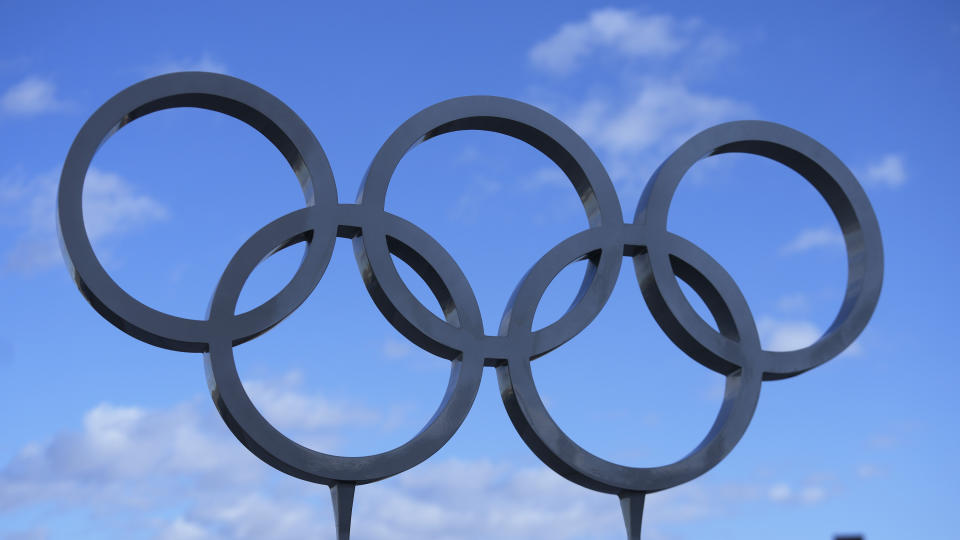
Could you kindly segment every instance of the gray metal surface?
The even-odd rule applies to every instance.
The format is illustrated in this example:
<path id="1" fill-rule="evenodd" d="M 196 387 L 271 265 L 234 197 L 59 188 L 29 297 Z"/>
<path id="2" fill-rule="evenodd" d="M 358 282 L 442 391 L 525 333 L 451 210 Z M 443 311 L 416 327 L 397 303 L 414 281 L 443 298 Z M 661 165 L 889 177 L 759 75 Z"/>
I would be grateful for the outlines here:
<path id="1" fill-rule="evenodd" d="M 429 107 L 402 124 L 376 153 L 354 204 L 340 204 L 329 161 L 311 131 L 293 111 L 266 91 L 241 80 L 218 74 L 190 72 L 159 76 L 134 85 L 105 102 L 82 127 L 66 158 L 58 193 L 58 228 L 69 269 L 82 294 L 102 316 L 132 337 L 165 349 L 203 353 L 211 396 L 226 425 L 252 453 L 284 473 L 331 487 L 338 539 L 348 539 L 355 486 L 381 480 L 414 467 L 438 451 L 460 427 L 474 401 L 485 365 L 495 368 L 504 405 L 519 435 L 542 461 L 564 477 L 590 489 L 619 495 L 629 538 L 639 538 L 644 496 L 695 479 L 720 462 L 740 440 L 755 411 L 762 381 L 794 376 L 832 359 L 852 343 L 866 325 L 879 299 L 884 261 L 878 223 L 863 189 L 842 162 L 816 141 L 785 126 L 761 121 L 739 121 L 714 126 L 689 139 L 657 169 L 643 193 L 632 223 L 626 223 L 611 180 L 590 147 L 565 124 L 538 108 L 510 99 L 487 96 L 458 97 Z M 233 257 L 215 288 L 206 319 L 190 320 L 160 312 L 138 302 L 112 280 L 94 254 L 84 224 L 81 199 L 86 172 L 99 146 L 122 126 L 152 112 L 177 107 L 199 107 L 228 114 L 254 127 L 279 149 L 299 177 L 306 206 L 269 223 L 248 239 Z M 244 391 L 233 359 L 233 346 L 257 337 L 287 317 L 309 296 L 325 271 L 337 236 L 352 239 L 357 263 L 369 293 L 384 317 L 414 345 L 452 362 L 448 388 L 437 411 L 414 438 L 389 452 L 361 457 L 334 456 L 306 448 L 283 435 L 265 420 Z M 791 168 L 812 184 L 828 203 L 844 234 L 848 260 L 848 282 L 843 304 L 826 333 L 810 346 L 790 352 L 772 352 L 761 349 L 756 323 L 738 286 L 718 263 L 691 242 L 666 231 L 670 201 L 685 172 L 700 159 L 729 151 L 768 157 Z M 446 250 L 416 225 L 383 210 L 386 193 L 395 168 L 410 148 L 432 137 L 459 130 L 484 130 L 512 136 L 538 149 L 560 167 L 580 195 L 590 227 L 557 244 L 524 275 L 507 305 L 497 335 L 485 335 L 476 297 L 463 273 Z M 715 422 L 700 444 L 677 462 L 650 468 L 631 467 L 606 461 L 582 449 L 554 422 L 537 391 L 529 364 L 579 334 L 600 312 L 614 287 L 623 257 L 632 257 L 642 295 L 660 327 L 689 357 L 726 377 L 726 394 Z M 235 313 L 243 283 L 259 263 L 277 251 L 301 241 L 307 244 L 301 265 L 289 283 L 271 299 L 246 313 Z M 564 267 L 580 259 L 589 262 L 576 301 L 558 321 L 532 332 L 535 310 L 549 284 Z M 426 282 L 443 309 L 443 320 L 420 303 L 401 280 L 391 256 L 402 259 Z M 720 332 L 699 317 L 683 295 L 677 277 L 687 283 L 705 302 Z"/>

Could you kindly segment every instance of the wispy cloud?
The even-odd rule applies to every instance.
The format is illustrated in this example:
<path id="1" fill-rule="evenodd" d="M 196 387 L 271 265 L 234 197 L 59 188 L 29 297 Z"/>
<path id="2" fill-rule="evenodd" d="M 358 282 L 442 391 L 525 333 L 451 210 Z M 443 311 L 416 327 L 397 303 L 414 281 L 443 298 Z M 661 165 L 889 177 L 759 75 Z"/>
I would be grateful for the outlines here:
<path id="1" fill-rule="evenodd" d="M 66 103 L 57 96 L 56 87 L 51 80 L 35 76 L 30 76 L 6 90 L 0 98 L 0 111 L 8 115 L 29 116 L 58 111 L 66 107 Z"/>
<path id="2" fill-rule="evenodd" d="M 279 429 L 312 430 L 341 426 L 346 424 L 359 425 L 368 425 L 375 422 L 378 418 L 374 412 L 358 406 L 335 401 L 316 393 L 305 393 L 300 390 L 303 378 L 299 371 L 291 371 L 278 381 L 265 381 L 257 380 L 246 382 L 244 386 L 251 399 L 266 418 Z"/>
<path id="3" fill-rule="evenodd" d="M 266 472 L 270 470 L 245 450 L 220 423 L 207 400 L 193 400 L 164 411 L 104 404 L 87 411 L 81 430 L 63 432 L 46 444 L 30 444 L 0 470 L 0 512 L 53 503 L 65 509 L 126 511 L 128 519 L 97 523 L 122 534 L 124 527 L 136 526 L 157 532 L 160 538 L 253 538 L 295 539 L 331 531 L 328 501 L 324 488 Z M 364 487 L 357 499 L 355 535 L 375 539 L 464 538 L 520 538 L 549 539 L 579 537 L 598 529 L 614 533 L 620 526 L 616 501 L 579 488 L 544 468 L 517 469 L 484 461 L 447 460 L 420 466 L 416 475 L 405 475 L 391 482 Z M 282 392 L 272 384 L 269 392 Z"/>
<path id="4" fill-rule="evenodd" d="M 218 485 L 242 483 L 258 473 L 250 467 L 251 462 L 235 450 L 226 437 L 212 435 L 223 430 L 207 418 L 196 414 L 196 406 L 183 404 L 165 411 L 149 411 L 142 408 L 102 404 L 85 413 L 81 430 L 61 432 L 48 443 L 27 445 L 0 472 L 0 512 L 24 506 L 54 502 L 61 504 L 86 506 L 113 505 L 129 497 L 128 505 L 135 505 L 145 497 L 157 497 L 159 493 L 135 495 L 132 484 L 152 478 L 154 489 L 163 493 L 173 486 L 160 486 L 162 479 L 176 476 L 198 482 L 209 481 Z"/>
<path id="5" fill-rule="evenodd" d="M 81 428 L 61 432 L 45 443 L 28 445 L 0 469 L 0 513 L 30 515 L 33 509 L 54 505 L 66 513 L 96 514 L 99 535 L 125 537 L 134 530 L 164 539 L 296 539 L 314 536 L 331 537 L 332 527 L 326 488 L 276 474 L 239 444 L 220 421 L 208 400 L 198 398 L 159 410 L 102 403 L 85 414 Z M 396 540 L 431 538 L 546 540 L 623 535 L 622 522 L 616 498 L 581 488 L 542 466 L 520 467 L 479 459 L 433 460 L 395 478 L 363 487 L 357 494 L 353 528 L 357 537 Z M 700 520 L 726 513 L 742 504 L 768 500 L 765 483 L 731 485 L 686 485 L 649 497 L 645 525 L 649 538 L 660 538 L 667 524 Z M 299 380 L 296 374 L 265 382 L 260 396 L 300 391 L 281 388 Z M 299 422 L 324 435 L 334 423 Z M 816 502 L 817 494 L 809 490 L 790 495 L 806 502 Z M 302 398 L 317 403 L 316 396 L 294 396 L 277 402 L 296 402 Z M 343 403 L 341 407 L 354 407 L 359 404 Z"/>
<path id="6" fill-rule="evenodd" d="M 874 449 L 889 449 L 897 446 L 901 443 L 901 439 L 898 435 L 888 434 L 879 434 L 869 438 L 868 445 Z"/>
<path id="7" fill-rule="evenodd" d="M 863 176 L 866 181 L 873 184 L 894 188 L 901 186 L 907 181 L 907 175 L 903 155 L 892 153 L 883 156 L 875 162 L 868 165 Z"/>
<path id="8" fill-rule="evenodd" d="M 876 465 L 865 463 L 857 466 L 856 471 L 858 477 L 863 479 L 876 478 L 884 475 L 885 471 Z"/>
<path id="9" fill-rule="evenodd" d="M 462 223 L 474 223 L 483 213 L 483 208 L 496 194 L 500 193 L 503 187 L 501 182 L 488 178 L 478 177 L 469 182 L 458 198 L 451 206 L 447 213 L 450 220 Z"/>
<path id="10" fill-rule="evenodd" d="M 608 8 L 592 12 L 586 20 L 565 24 L 553 35 L 533 47 L 529 53 L 530 61 L 539 68 L 556 73 L 570 73 L 591 54 L 598 50 L 610 51 L 625 57 L 660 57 L 667 56 L 680 50 L 686 43 L 674 18 L 668 15 L 642 15 L 630 10 Z"/>
<path id="11" fill-rule="evenodd" d="M 147 480 L 153 481 L 154 493 L 143 493 L 143 497 L 166 497 L 177 491 L 176 483 L 197 482 L 199 492 L 258 484 L 263 478 L 264 468 L 232 437 L 217 416 L 208 400 L 200 397 L 166 409 L 151 410 L 135 406 L 120 406 L 106 403 L 96 406 L 84 415 L 81 429 L 60 433 L 47 443 L 28 445 L 0 470 L 0 512 L 27 505 L 56 501 L 73 504 L 130 505 L 143 500 L 126 500 L 137 483 Z M 247 381 L 245 385 L 252 399 L 270 420 L 277 421 L 277 428 L 318 437 L 343 423 L 370 422 L 373 415 L 354 403 L 339 403 L 317 394 L 305 394 L 298 387 L 300 375 L 292 371 L 279 379 Z"/>
<path id="12" fill-rule="evenodd" d="M 644 83 L 623 102 L 614 104 L 605 99 L 595 99 L 585 102 L 574 115 L 572 121 L 574 129 L 604 150 L 616 155 L 642 152 L 660 147 L 673 147 L 700 129 L 736 116 L 749 113 L 748 107 L 732 99 L 693 92 L 679 81 L 663 81 L 651 80 Z"/>
<path id="13" fill-rule="evenodd" d="M 584 19 L 566 24 L 545 40 L 534 45 L 528 53 L 534 66 L 550 73 L 568 74 L 578 70 L 591 70 L 590 78 L 609 82 L 592 84 L 582 97 L 567 95 L 555 97 L 550 108 L 566 121 L 597 150 L 624 197 L 638 196 L 646 180 L 657 164 L 688 137 L 714 124 L 751 115 L 752 108 L 738 99 L 699 91 L 693 83 L 712 70 L 701 69 L 705 57 L 718 66 L 721 58 L 735 48 L 731 42 L 696 19 L 680 19 L 664 14 L 644 14 L 636 11 L 610 8 L 593 12 Z M 603 58 L 606 62 L 589 62 L 592 57 Z"/>
<path id="14" fill-rule="evenodd" d="M 777 306 L 778 310 L 787 313 L 805 312 L 810 307 L 810 302 L 807 295 L 798 292 L 784 295 L 779 298 L 777 302 Z"/>
<path id="15" fill-rule="evenodd" d="M 521 180 L 520 184 L 522 189 L 533 191 L 546 187 L 558 187 L 564 189 L 569 189 L 570 182 L 558 168 L 554 167 L 545 167 L 535 171 Z"/>
<path id="16" fill-rule="evenodd" d="M 55 225 L 55 214 L 57 179 L 55 172 L 31 178 L 6 178 L 0 182 L 0 208 L 7 216 L 2 225 L 13 228 L 15 240 L 4 255 L 4 268 L 28 274 L 60 264 L 61 256 Z M 91 168 L 86 177 L 83 201 L 86 226 L 91 242 L 112 237 L 149 223 L 166 219 L 169 214 L 166 208 L 151 197 L 140 193 L 119 175 Z"/>
<path id="17" fill-rule="evenodd" d="M 781 320 L 769 317 L 759 317 L 758 322 L 758 328 L 764 349 L 772 351 L 790 351 L 800 349 L 813 344 L 823 333 L 818 327 L 809 321 L 801 320 Z"/>
<path id="18" fill-rule="evenodd" d="M 767 495 L 770 501 L 778 503 L 786 503 L 810 505 L 822 502 L 828 497 L 828 491 L 824 486 L 815 484 L 806 485 L 799 488 L 795 488 L 786 482 L 782 482 L 772 485 L 768 490 Z"/>
<path id="19" fill-rule="evenodd" d="M 212 55 L 206 52 L 197 57 L 185 57 L 174 59 L 166 59 L 148 67 L 145 71 L 147 75 L 158 75 L 166 73 L 185 71 L 201 71 L 225 74 L 228 72 L 226 64 L 217 59 Z"/>
<path id="20" fill-rule="evenodd" d="M 409 341 L 402 339 L 392 337 L 384 340 L 381 349 L 382 354 L 387 358 L 396 359 L 407 357 L 413 352 L 413 346 Z"/>
<path id="21" fill-rule="evenodd" d="M 800 349 L 815 343 L 824 333 L 824 329 L 808 320 L 798 319 L 781 319 L 768 316 L 760 316 L 757 323 L 761 341 L 765 350 L 774 351 L 790 351 Z M 857 356 L 863 354 L 863 347 L 860 341 L 854 341 L 843 351 L 842 356 Z"/>
<path id="22" fill-rule="evenodd" d="M 829 247 L 840 247 L 844 245 L 844 238 L 838 226 L 832 225 L 822 227 L 806 229 L 802 231 L 792 240 L 781 248 L 781 254 L 790 255 L 805 252 L 813 249 Z"/>

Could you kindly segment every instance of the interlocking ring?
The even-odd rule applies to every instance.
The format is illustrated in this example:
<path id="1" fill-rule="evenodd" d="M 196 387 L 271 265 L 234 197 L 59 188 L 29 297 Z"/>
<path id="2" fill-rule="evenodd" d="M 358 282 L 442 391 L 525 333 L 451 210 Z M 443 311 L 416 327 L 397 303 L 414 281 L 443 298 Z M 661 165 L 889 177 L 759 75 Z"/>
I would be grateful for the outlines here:
<path id="1" fill-rule="evenodd" d="M 625 223 L 613 184 L 596 155 L 576 133 L 548 113 L 519 101 L 489 96 L 460 97 L 433 105 L 404 122 L 380 148 L 367 172 L 355 204 L 339 204 L 332 172 L 323 150 L 305 123 L 278 99 L 245 81 L 222 75 L 196 72 L 165 75 L 134 84 L 105 103 L 84 125 L 67 155 L 58 194 L 58 224 L 67 263 L 81 292 L 103 317 L 134 338 L 174 351 L 203 352 L 212 397 L 223 419 L 241 442 L 265 462 L 290 475 L 328 485 L 369 483 L 400 473 L 427 459 L 446 443 L 463 422 L 476 396 L 484 365 L 495 366 L 503 402 L 518 433 L 540 459 L 563 476 L 590 489 L 617 494 L 655 492 L 691 480 L 718 464 L 740 440 L 755 411 L 762 381 L 794 376 L 833 358 L 853 342 L 866 325 L 878 301 L 882 279 L 883 254 L 879 227 L 866 193 L 843 163 L 818 142 L 785 126 L 761 121 L 739 121 L 714 126 L 689 139 L 657 169 L 642 195 L 632 223 Z M 85 174 L 98 147 L 120 127 L 153 111 L 196 106 L 230 115 L 257 129 L 285 156 L 301 182 L 307 206 L 277 219 L 254 234 L 233 257 L 216 286 L 206 320 L 184 319 L 151 309 L 131 297 L 110 278 L 94 254 L 84 227 L 81 198 Z M 366 288 L 383 316 L 410 341 L 429 352 L 452 361 L 448 389 L 436 413 L 413 439 L 389 452 L 363 457 L 332 456 L 301 446 L 279 432 L 263 418 L 244 391 L 233 359 L 233 347 L 265 332 L 287 317 L 310 295 L 324 273 L 337 236 L 351 239 Z M 848 282 L 842 306 L 826 333 L 813 345 L 787 353 L 762 350 L 756 323 L 737 284 L 718 263 L 694 244 L 666 230 L 667 215 L 674 191 L 688 169 L 701 158 L 731 151 L 770 158 L 798 172 L 822 194 L 843 230 L 848 260 Z M 703 441 L 687 456 L 663 467 L 639 468 L 610 463 L 582 449 L 555 424 L 537 391 L 529 364 L 579 334 L 603 308 L 614 287 L 624 255 L 632 258 L 645 302 L 668 337 L 691 358 L 726 377 L 726 392 L 719 414 Z M 459 130 L 482 130 L 505 134 L 527 143 L 551 159 L 574 185 L 587 215 L 589 228 L 562 241 L 534 264 L 517 286 L 507 306 L 497 335 L 485 335 L 476 296 L 465 276 L 449 253 L 420 227 L 384 210 L 385 195 L 395 167 L 413 146 L 432 137 Z M 235 313 L 242 286 L 256 266 L 273 253 L 299 241 L 308 244 L 302 263 L 290 282 L 270 300 L 244 313 Z M 545 290 L 563 268 L 580 259 L 589 263 L 576 301 L 556 322 L 533 332 L 534 314 Z M 391 256 L 398 256 L 424 280 L 443 309 L 443 320 L 421 304 L 401 280 Z M 718 330 L 703 321 L 684 296 L 676 279 L 685 281 L 706 303 Z"/>

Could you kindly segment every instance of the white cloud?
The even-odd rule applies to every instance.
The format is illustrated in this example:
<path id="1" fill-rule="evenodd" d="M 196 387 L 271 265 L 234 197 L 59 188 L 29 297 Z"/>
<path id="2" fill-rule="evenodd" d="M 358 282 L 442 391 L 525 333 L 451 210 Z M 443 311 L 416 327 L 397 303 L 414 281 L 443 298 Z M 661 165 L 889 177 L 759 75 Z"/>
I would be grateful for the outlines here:
<path id="1" fill-rule="evenodd" d="M 864 179 L 872 184 L 882 185 L 893 188 L 899 187 L 907 181 L 907 175 L 903 157 L 899 154 L 885 154 L 876 163 L 869 164 L 864 175 Z"/>
<path id="2" fill-rule="evenodd" d="M 712 125 L 749 112 L 748 107 L 731 99 L 693 92 L 680 82 L 647 81 L 623 103 L 611 105 L 609 100 L 590 100 L 583 104 L 573 116 L 572 124 L 575 130 L 594 144 L 613 154 L 635 153 L 662 147 L 674 147 L 696 132 Z"/>
<path id="3" fill-rule="evenodd" d="M 878 477 L 883 475 L 883 470 L 876 466 L 871 464 L 860 464 L 856 469 L 857 476 L 864 479 L 873 478 Z"/>
<path id="4" fill-rule="evenodd" d="M 409 356 L 413 349 L 412 344 L 406 340 L 392 337 L 386 339 L 383 343 L 381 349 L 382 354 L 387 358 L 392 359 L 399 359 Z"/>
<path id="5" fill-rule="evenodd" d="M 792 490 L 788 484 L 784 483 L 777 483 L 768 489 L 768 495 L 769 499 L 775 502 L 782 502 L 790 499 L 792 494 Z"/>
<path id="6" fill-rule="evenodd" d="M 599 154 L 624 201 L 638 197 L 650 175 L 662 160 L 694 134 L 713 125 L 751 115 L 751 107 L 737 100 L 695 91 L 679 79 L 645 79 L 628 81 L 627 86 L 601 98 L 590 98 L 561 114 L 576 132 L 586 140 Z M 542 181 L 541 186 L 552 185 Z"/>
<path id="7" fill-rule="evenodd" d="M 21 508 L 52 504 L 74 510 L 107 512 L 126 515 L 123 521 L 98 521 L 96 525 L 122 534 L 124 526 L 154 530 L 158 538 L 233 539 L 332 537 L 331 516 L 326 488 L 273 474 L 242 447 L 219 422 L 212 406 L 204 399 L 180 404 L 169 410 L 153 411 L 141 408 L 102 404 L 86 412 L 81 430 L 61 433 L 48 443 L 29 445 L 0 470 L 0 513 L 9 513 Z M 460 538 L 522 538 L 545 539 L 582 537 L 595 529 L 615 533 L 620 526 L 619 509 L 614 498 L 595 494 L 570 483 L 545 468 L 517 469 L 484 461 L 447 460 L 419 466 L 417 475 L 404 475 L 391 482 L 362 487 L 357 498 L 355 530 L 358 537 L 379 539 Z"/>
<path id="8" fill-rule="evenodd" d="M 228 72 L 225 64 L 216 59 L 210 54 L 205 52 L 200 57 L 187 57 L 176 59 L 170 59 L 162 61 L 146 69 L 147 75 L 158 75 L 166 73 L 185 71 L 201 71 L 225 74 Z"/>
<path id="9" fill-rule="evenodd" d="M 10 216 L 4 225 L 11 226 L 18 231 L 17 238 L 4 256 L 4 267 L 28 274 L 60 264 L 61 256 L 55 225 L 57 178 L 53 172 L 24 181 L 6 180 L 0 183 L 0 209 Z M 84 214 L 88 235 L 92 242 L 112 237 L 150 223 L 168 218 L 168 210 L 153 198 L 139 193 L 124 179 L 116 174 L 92 168 L 87 173 L 83 198 Z"/>
<path id="10" fill-rule="evenodd" d="M 669 56 L 685 46 L 685 39 L 681 36 L 677 21 L 668 15 L 641 15 L 633 11 L 607 8 L 592 12 L 586 20 L 564 25 L 552 36 L 534 46 L 529 53 L 530 60 L 539 68 L 556 73 L 569 73 L 594 51 L 603 49 L 612 51 L 624 57 L 658 57 Z"/>
<path id="11" fill-rule="evenodd" d="M 484 461 L 451 461 L 425 464 L 417 468 L 417 478 L 412 482 L 405 480 L 415 475 L 403 475 L 394 480 L 361 487 L 357 492 L 352 529 L 354 537 L 378 540 L 418 540 L 424 538 L 465 539 L 555 539 L 582 538 L 593 533 L 613 537 L 623 534 L 618 505 L 613 497 L 592 493 L 568 482 L 547 469 L 510 469 Z M 297 539 L 307 537 L 332 538 L 333 527 L 324 486 L 305 485 L 289 492 L 253 489 L 191 505 L 185 514 L 167 522 L 161 538 L 181 538 L 176 533 L 187 532 L 188 538 L 207 539 Z M 317 496 L 306 501 L 303 493 L 311 491 Z"/>
<path id="12" fill-rule="evenodd" d="M 864 353 L 864 348 L 862 344 L 858 339 L 852 343 L 844 350 L 842 354 L 843 356 L 854 357 L 860 356 Z"/>
<path id="13" fill-rule="evenodd" d="M 0 109 L 6 114 L 27 116 L 61 110 L 65 105 L 56 95 L 56 87 L 50 80 L 34 76 L 31 76 L 11 87 L 0 98 Z"/>
<path id="14" fill-rule="evenodd" d="M 557 539 L 582 537 L 594 531 L 602 535 L 616 533 L 620 527 L 619 507 L 614 499 L 585 491 L 544 468 L 518 469 L 493 464 L 483 461 L 451 461 L 424 465 L 422 470 L 412 481 L 402 477 L 395 483 L 371 486 L 369 498 L 358 500 L 357 513 L 367 514 L 367 520 L 355 524 L 358 537 L 407 539 L 432 538 L 477 538 Z"/>
<path id="15" fill-rule="evenodd" d="M 682 20 L 663 14 L 641 14 L 630 10 L 606 9 L 592 13 L 587 19 L 565 25 L 549 38 L 533 47 L 528 53 L 534 64 L 549 71 L 564 73 L 572 71 L 593 55 L 604 55 L 616 62 L 601 62 L 590 68 L 599 71 L 590 77 L 600 82 L 591 84 L 583 96 L 558 95 L 548 106 L 601 154 L 602 160 L 623 197 L 629 199 L 639 195 L 646 180 L 660 162 L 690 136 L 714 124 L 752 115 L 752 108 L 738 99 L 699 91 L 692 83 L 713 70 L 703 65 L 716 66 L 734 47 L 727 39 L 693 19 Z M 531 187 L 553 185 L 549 178 L 540 179 L 535 175 Z M 657 59 L 669 59 L 665 62 L 651 62 Z M 636 59 L 644 59 L 643 65 L 637 64 Z"/>
<path id="16" fill-rule="evenodd" d="M 807 320 L 800 320 L 796 319 L 788 320 L 779 319 L 767 316 L 760 316 L 757 322 L 760 339 L 764 349 L 770 351 L 792 351 L 806 347 L 814 343 L 822 336 L 824 331 L 817 325 Z M 860 356 L 863 352 L 863 345 L 858 341 L 854 341 L 842 352 L 842 356 Z"/>
<path id="17" fill-rule="evenodd" d="M 103 238 L 129 228 L 153 221 L 162 220 L 168 217 L 168 211 L 155 200 L 145 195 L 138 194 L 120 175 L 91 168 L 87 175 L 83 198 L 85 220 L 88 234 L 92 240 Z"/>
<path id="18" fill-rule="evenodd" d="M 569 189 L 571 185 L 570 181 L 558 167 L 545 167 L 535 171 L 534 173 L 522 179 L 520 184 L 523 189 L 533 191 L 546 187 L 557 187 Z"/>
<path id="19" fill-rule="evenodd" d="M 384 339 L 380 348 L 380 352 L 384 358 L 397 361 L 403 361 L 405 366 L 415 369 L 432 371 L 449 369 L 449 362 L 421 350 L 403 337 L 391 336 Z M 399 407 L 394 407 L 390 413 L 394 420 L 388 420 L 387 424 L 403 421 L 405 413 Z"/>
<path id="20" fill-rule="evenodd" d="M 201 525 L 187 520 L 182 517 L 177 517 L 174 521 L 166 525 L 157 537 L 157 540 L 206 540 L 212 538 Z"/>
<path id="21" fill-rule="evenodd" d="M 769 317 L 760 317 L 758 321 L 758 330 L 765 350 L 774 351 L 790 351 L 800 349 L 812 344 L 823 334 L 812 322 L 800 320 L 780 320 Z"/>
<path id="22" fill-rule="evenodd" d="M 202 494 L 207 490 L 231 490 L 259 485 L 266 469 L 235 440 L 220 420 L 208 399 L 198 398 L 164 410 L 149 410 L 139 407 L 100 404 L 85 413 L 80 430 L 61 433 L 45 444 L 28 444 L 0 470 L 0 512 L 27 505 L 53 501 L 79 505 L 148 505 L 180 492 L 185 482 Z M 245 382 L 255 404 L 283 431 L 290 430 L 310 435 L 323 435 L 331 428 L 348 422 L 370 423 L 374 420 L 365 408 L 349 403 L 333 403 L 322 396 L 303 394 L 296 389 L 300 376 L 293 372 L 277 380 Z M 136 489 L 141 483 L 151 483 L 150 492 Z M 189 528 L 189 522 L 169 525 L 181 529 Z"/>
<path id="23" fill-rule="evenodd" d="M 210 418 L 198 415 L 193 405 L 180 405 L 170 410 L 153 412 L 134 407 L 120 407 L 108 404 L 102 404 L 85 413 L 82 430 L 61 433 L 48 443 L 28 445 L 0 471 L 0 511 L 28 505 L 53 502 L 85 506 L 139 505 L 156 496 L 177 491 L 174 478 L 189 477 L 189 483 L 209 481 L 216 484 L 243 482 L 252 474 L 250 459 L 225 437 L 225 428 L 212 423 Z M 148 478 L 153 482 L 153 493 L 141 492 L 134 487 Z"/>
<path id="24" fill-rule="evenodd" d="M 499 181 L 487 178 L 474 178 L 467 186 L 448 211 L 448 216 L 451 220 L 464 223 L 473 223 L 482 215 L 484 205 L 502 190 L 503 186 Z"/>
<path id="25" fill-rule="evenodd" d="M 828 491 L 823 485 L 815 484 L 810 484 L 798 489 L 794 489 L 790 484 L 784 482 L 780 482 L 771 486 L 767 491 L 767 498 L 772 502 L 784 504 L 794 504 L 813 505 L 824 501 L 828 495 Z"/>
<path id="26" fill-rule="evenodd" d="M 162 539 L 199 540 L 333 538 L 332 515 L 326 488 L 287 477 L 270 469 L 246 451 L 224 427 L 207 398 L 192 400 L 164 410 L 102 404 L 85 413 L 81 428 L 60 433 L 47 443 L 28 445 L 0 470 L 0 515 L 31 516 L 36 508 L 57 508 L 63 515 L 80 516 L 102 537 L 129 537 L 132 531 Z M 622 522 L 617 498 L 583 489 L 542 466 L 522 467 L 482 460 L 433 460 L 393 479 L 359 488 L 356 498 L 353 528 L 356 538 L 407 540 L 427 538 L 547 540 L 623 536 Z M 668 524 L 703 519 L 724 513 L 742 503 L 765 499 L 761 485 L 685 485 L 650 497 L 645 522 L 647 536 L 657 539 Z M 285 384 L 300 380 L 294 374 L 280 380 Z M 798 497 L 814 500 L 814 491 Z M 277 384 L 262 383 L 277 392 Z"/>
<path id="27" fill-rule="evenodd" d="M 801 293 L 793 293 L 782 296 L 778 301 L 777 304 L 778 309 L 783 312 L 790 313 L 801 312 L 806 311 L 809 307 L 809 300 L 805 294 Z"/>
<path id="28" fill-rule="evenodd" d="M 820 486 L 807 486 L 800 491 L 799 496 L 800 501 L 805 504 L 814 504 L 823 501 L 827 495 L 826 490 Z"/>
<path id="29" fill-rule="evenodd" d="M 217 537 L 241 539 L 261 539 L 294 540 L 314 536 L 319 532 L 326 532 L 323 537 L 330 537 L 331 527 L 320 515 L 327 512 L 319 512 L 315 505 L 289 500 L 279 500 L 255 492 L 232 498 L 228 502 L 193 508 L 192 517 L 198 521 L 194 526 L 196 531 L 217 531 L 223 533 Z M 322 486 L 316 486 L 317 491 L 326 489 Z"/>
<path id="30" fill-rule="evenodd" d="M 838 227 L 834 225 L 822 226 L 824 227 L 806 229 L 802 231 L 792 240 L 781 248 L 781 254 L 787 255 L 805 252 L 813 249 L 827 247 L 842 247 L 844 244 L 844 239 L 842 234 Z"/>
<path id="31" fill-rule="evenodd" d="M 356 425 L 368 425 L 377 421 L 377 415 L 373 412 L 357 406 L 333 401 L 319 394 L 306 394 L 301 392 L 302 375 L 296 371 L 291 371 L 278 381 L 267 381 L 253 380 L 243 384 L 251 400 L 264 416 L 280 430 L 314 430 L 351 424 Z"/>

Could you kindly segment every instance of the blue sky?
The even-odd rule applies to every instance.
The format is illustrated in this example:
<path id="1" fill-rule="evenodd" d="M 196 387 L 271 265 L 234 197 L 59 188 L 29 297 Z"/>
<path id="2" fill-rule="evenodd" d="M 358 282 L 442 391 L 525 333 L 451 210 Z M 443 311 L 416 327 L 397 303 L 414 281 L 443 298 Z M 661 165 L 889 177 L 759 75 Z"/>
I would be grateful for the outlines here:
<path id="1" fill-rule="evenodd" d="M 871 199 L 883 232 L 886 275 L 880 302 L 869 327 L 849 350 L 825 365 L 795 378 L 764 383 L 758 409 L 744 439 L 719 466 L 688 484 L 647 498 L 646 539 L 827 539 L 836 533 L 863 532 L 869 540 L 954 537 L 947 520 L 958 503 L 956 353 L 949 341 L 955 333 L 957 185 L 953 177 L 960 74 L 960 9 L 948 2 L 910 3 L 556 3 L 540 8 L 519 3 L 316 5 L 164 2 L 150 7 L 1 2 L 0 15 L 0 288 L 6 309 L 0 310 L 0 538 L 333 538 L 327 488 L 284 477 L 248 453 L 225 428 L 207 396 L 201 356 L 156 349 L 127 336 L 100 318 L 78 294 L 59 255 L 53 214 L 55 186 L 68 146 L 88 116 L 114 93 L 149 76 L 180 70 L 217 71 L 245 79 L 282 99 L 311 127 L 331 161 L 341 202 L 352 201 L 374 152 L 397 126 L 427 105 L 458 95 L 495 94 L 531 102 L 567 122 L 596 151 L 613 178 L 628 220 L 649 174 L 687 137 L 721 121 L 750 118 L 782 122 L 826 144 L 856 174 Z M 96 253 L 118 283 L 147 305 L 182 316 L 200 317 L 230 256 L 256 229 L 303 204 L 298 185 L 282 157 L 259 134 L 236 120 L 204 110 L 158 112 L 126 126 L 102 147 L 87 178 L 85 214 Z M 364 289 L 349 243 L 339 240 L 330 267 L 310 300 L 274 330 L 236 350 L 243 383 L 264 415 L 292 438 L 325 452 L 360 455 L 391 449 L 415 434 L 443 396 L 448 362 L 416 350 L 383 320 Z M 815 190 L 794 173 L 758 157 L 713 157 L 692 168 L 671 206 L 670 229 L 697 244 L 727 268 L 747 297 L 767 349 L 789 350 L 811 343 L 829 326 L 840 304 L 846 276 L 840 228 Z M 355 538 L 623 538 L 618 501 L 567 482 L 541 464 L 516 435 L 501 405 L 493 372 L 487 372 L 472 411 L 450 443 L 422 466 L 358 491 L 354 519 Z M 574 191 L 550 161 L 519 142 L 493 134 L 468 132 L 433 139 L 405 156 L 391 183 L 386 207 L 432 234 L 460 264 L 478 297 L 487 331 L 493 333 L 511 291 L 524 272 L 551 247 L 587 226 Z M 688 453 L 707 432 L 720 402 L 723 379 L 680 353 L 655 326 L 627 263 L 609 303 L 593 323 L 572 341 L 533 364 L 537 385 L 557 423 L 582 446 L 604 458 L 635 466 L 667 464 Z M 256 270 L 241 297 L 241 310 L 260 304 L 294 273 L 302 248 L 284 250 Z M 550 286 L 537 316 L 538 327 L 556 319 L 575 294 L 580 266 L 572 265 Z M 431 308 L 427 289 L 410 270 L 406 283 Z"/>

